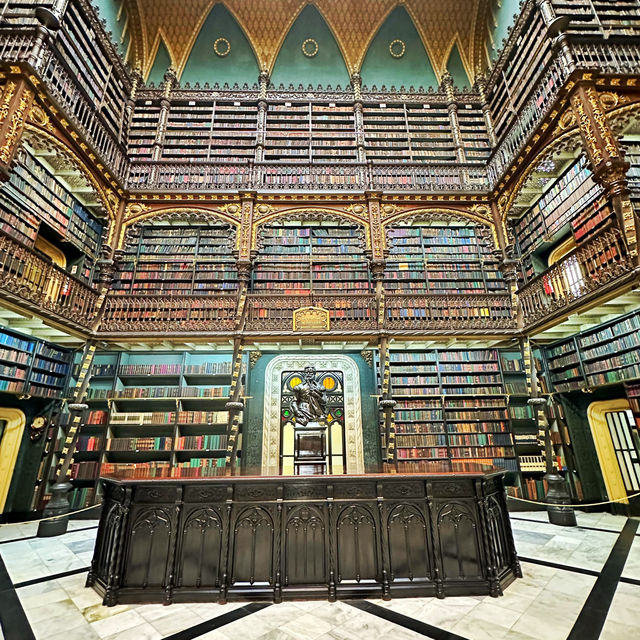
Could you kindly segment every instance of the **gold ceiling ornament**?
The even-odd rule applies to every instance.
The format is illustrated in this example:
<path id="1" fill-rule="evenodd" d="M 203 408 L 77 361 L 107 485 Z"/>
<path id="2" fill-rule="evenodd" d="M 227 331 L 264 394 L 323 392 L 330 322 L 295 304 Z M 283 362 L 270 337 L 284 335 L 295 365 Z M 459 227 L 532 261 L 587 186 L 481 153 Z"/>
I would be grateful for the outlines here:
<path id="1" fill-rule="evenodd" d="M 457 43 L 465 69 L 472 82 L 483 58 L 481 52 L 488 33 L 487 8 L 489 0 L 350 0 L 315 0 L 314 5 L 323 17 L 336 39 L 350 74 L 360 70 L 370 44 L 389 15 L 397 6 L 404 6 L 412 20 L 439 79 L 445 71 L 452 46 Z M 160 41 L 164 41 L 179 78 L 183 71 L 194 43 L 216 0 L 194 0 L 178 3 L 173 0 L 125 0 L 130 9 L 131 35 L 136 41 L 131 50 L 147 78 L 152 67 Z M 255 53 L 259 68 L 272 72 L 280 49 L 291 27 L 300 13 L 308 4 L 308 0 L 224 0 L 224 5 L 242 29 Z M 141 51 L 143 60 L 137 60 Z"/>
<path id="2" fill-rule="evenodd" d="M 303 41 L 301 49 L 303 54 L 308 58 L 312 58 L 316 56 L 319 50 L 319 46 L 316 40 L 312 38 L 308 38 Z"/>
<path id="3" fill-rule="evenodd" d="M 228 39 L 223 37 L 219 37 L 214 41 L 213 48 L 215 53 L 220 57 L 225 57 L 230 54 L 231 49 L 231 45 Z"/>
<path id="4" fill-rule="evenodd" d="M 389 51 L 390 55 L 394 58 L 402 58 L 404 55 L 406 50 L 406 46 L 405 42 L 399 39 L 394 39 L 389 45 Z"/>

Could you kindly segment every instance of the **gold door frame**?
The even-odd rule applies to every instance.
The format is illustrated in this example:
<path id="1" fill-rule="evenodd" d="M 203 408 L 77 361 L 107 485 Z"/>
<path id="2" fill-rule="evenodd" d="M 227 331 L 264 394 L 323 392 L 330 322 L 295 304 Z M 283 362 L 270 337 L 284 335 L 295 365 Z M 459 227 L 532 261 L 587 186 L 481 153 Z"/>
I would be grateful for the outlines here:
<path id="1" fill-rule="evenodd" d="M 627 497 L 627 492 L 622 475 L 605 415 L 608 412 L 625 411 L 631 408 L 627 399 L 619 399 L 593 402 L 589 406 L 587 412 L 588 420 L 595 446 L 597 455 L 609 500 L 616 500 L 624 504 L 629 504 Z"/>
<path id="2" fill-rule="evenodd" d="M 26 422 L 25 415 L 21 410 L 12 408 L 0 408 L 0 420 L 5 420 L 7 423 L 0 444 L 0 513 L 3 513 L 18 455 Z"/>

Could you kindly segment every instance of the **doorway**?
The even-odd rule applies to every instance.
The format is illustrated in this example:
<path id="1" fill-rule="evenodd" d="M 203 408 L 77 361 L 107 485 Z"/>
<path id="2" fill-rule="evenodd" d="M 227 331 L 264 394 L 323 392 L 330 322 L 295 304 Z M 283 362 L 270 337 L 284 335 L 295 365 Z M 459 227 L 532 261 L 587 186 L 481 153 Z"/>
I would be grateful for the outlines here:
<path id="1" fill-rule="evenodd" d="M 25 415 L 21 410 L 10 408 L 0 408 L 0 513 L 4 512 L 5 506 L 19 451 L 25 426 Z"/>
<path id="2" fill-rule="evenodd" d="M 593 402 L 588 409 L 588 418 L 609 499 L 619 500 L 623 504 L 629 504 L 628 496 L 640 492 L 640 436 L 629 403 L 626 399 Z"/>

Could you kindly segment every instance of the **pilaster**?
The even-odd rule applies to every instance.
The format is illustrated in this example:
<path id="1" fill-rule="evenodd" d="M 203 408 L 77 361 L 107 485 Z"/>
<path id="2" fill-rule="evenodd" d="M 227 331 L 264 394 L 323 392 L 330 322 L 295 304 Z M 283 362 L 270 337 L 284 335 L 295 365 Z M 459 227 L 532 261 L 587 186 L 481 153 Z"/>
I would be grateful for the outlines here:
<path id="1" fill-rule="evenodd" d="M 34 98 L 34 91 L 24 77 L 18 76 L 10 76 L 7 80 L 0 101 L 0 180 L 8 180 L 11 165 L 20 144 L 26 120 L 32 106 Z"/>

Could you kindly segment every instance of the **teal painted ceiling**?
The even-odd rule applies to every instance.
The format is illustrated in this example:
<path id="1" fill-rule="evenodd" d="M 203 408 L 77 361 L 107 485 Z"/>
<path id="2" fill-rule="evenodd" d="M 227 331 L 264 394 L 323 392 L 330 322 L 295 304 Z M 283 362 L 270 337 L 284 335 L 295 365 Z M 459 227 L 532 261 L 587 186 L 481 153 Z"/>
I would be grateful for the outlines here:
<path id="1" fill-rule="evenodd" d="M 439 84 L 432 65 L 414 24 L 404 7 L 397 7 L 389 15 L 376 34 L 365 56 L 361 72 L 363 84 L 367 86 L 406 88 L 435 87 Z"/>
<path id="2" fill-rule="evenodd" d="M 222 85 L 226 83 L 231 86 L 235 83 L 252 85 L 256 82 L 259 74 L 259 68 L 253 51 L 248 40 L 234 18 L 222 4 L 216 4 L 207 17 L 194 44 L 181 77 L 181 83 L 205 83 Z"/>
<path id="3" fill-rule="evenodd" d="M 276 86 L 282 84 L 286 86 L 302 84 L 305 88 L 310 84 L 314 87 L 318 85 L 335 87 L 339 85 L 344 88 L 349 84 L 349 74 L 342 55 L 333 34 L 322 16 L 314 5 L 309 4 L 299 14 L 288 33 L 279 51 L 271 78 L 272 83 Z"/>

